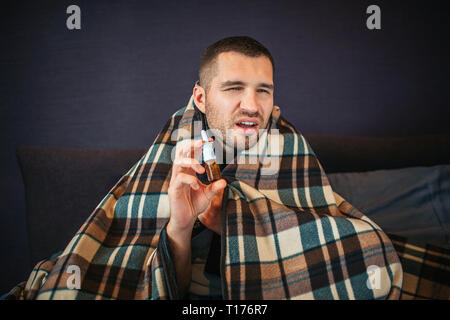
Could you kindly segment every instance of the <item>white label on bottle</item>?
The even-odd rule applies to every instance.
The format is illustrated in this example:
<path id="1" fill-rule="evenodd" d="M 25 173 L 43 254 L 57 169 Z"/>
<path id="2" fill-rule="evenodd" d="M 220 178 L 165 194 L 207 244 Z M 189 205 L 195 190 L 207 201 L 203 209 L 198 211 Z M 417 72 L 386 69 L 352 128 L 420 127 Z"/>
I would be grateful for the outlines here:
<path id="1" fill-rule="evenodd" d="M 209 160 L 216 159 L 214 152 L 213 142 L 205 142 L 203 146 L 203 161 L 205 161 L 205 162 Z"/>

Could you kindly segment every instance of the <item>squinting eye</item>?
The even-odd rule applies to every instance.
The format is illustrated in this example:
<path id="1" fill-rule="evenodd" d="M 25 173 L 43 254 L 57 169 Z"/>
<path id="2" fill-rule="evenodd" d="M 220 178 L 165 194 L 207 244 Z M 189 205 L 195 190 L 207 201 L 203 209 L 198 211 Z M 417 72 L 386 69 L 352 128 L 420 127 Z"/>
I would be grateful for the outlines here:
<path id="1" fill-rule="evenodd" d="M 258 89 L 258 92 L 261 92 L 270 93 L 266 90 L 262 89 Z"/>
<path id="2" fill-rule="evenodd" d="M 228 89 L 229 90 L 233 90 L 238 91 L 236 90 L 241 90 L 241 88 L 239 87 L 233 87 Z"/>

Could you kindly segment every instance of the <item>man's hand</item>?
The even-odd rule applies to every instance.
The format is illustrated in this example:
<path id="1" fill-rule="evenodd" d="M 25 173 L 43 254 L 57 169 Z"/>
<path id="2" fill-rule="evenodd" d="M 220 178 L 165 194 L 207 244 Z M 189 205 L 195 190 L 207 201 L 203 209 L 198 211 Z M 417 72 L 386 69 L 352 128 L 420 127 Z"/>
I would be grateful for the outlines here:
<path id="1" fill-rule="evenodd" d="M 224 188 L 219 193 L 215 195 L 211 201 L 210 206 L 202 213 L 198 217 L 201 223 L 211 230 L 215 232 L 220 235 L 221 233 L 221 227 L 222 221 L 221 219 L 222 203 Z"/>
<path id="2" fill-rule="evenodd" d="M 196 173 L 203 174 L 205 169 L 198 161 L 201 154 L 202 140 L 186 140 L 176 145 L 175 157 L 172 169 L 172 174 L 168 190 L 168 194 L 170 206 L 170 218 L 166 228 L 168 240 L 172 253 L 175 266 L 178 286 L 181 297 L 183 297 L 187 291 L 191 280 L 192 265 L 191 264 L 191 236 L 193 227 L 198 215 L 207 210 L 206 217 L 210 217 L 209 222 L 213 221 L 211 217 L 218 216 L 219 220 L 214 222 L 214 229 L 220 230 L 220 218 L 221 211 L 217 209 L 217 198 L 223 191 L 226 185 L 226 181 L 221 179 L 208 185 L 203 184 L 197 177 Z M 216 215 L 213 211 L 217 211 Z"/>
<path id="3" fill-rule="evenodd" d="M 202 140 L 186 140 L 177 144 L 170 182 L 168 192 L 170 207 L 170 218 L 168 226 L 170 229 L 178 233 L 189 234 L 192 230 L 193 226 L 198 215 L 204 212 L 207 215 L 202 215 L 201 222 L 205 221 L 208 228 L 208 221 L 213 221 L 214 214 L 220 215 L 223 190 L 226 186 L 226 181 L 221 179 L 208 185 L 203 184 L 197 177 L 195 173 L 203 174 L 205 169 L 199 162 L 202 145 Z M 220 226 L 210 226 L 214 229 L 220 230 Z"/>

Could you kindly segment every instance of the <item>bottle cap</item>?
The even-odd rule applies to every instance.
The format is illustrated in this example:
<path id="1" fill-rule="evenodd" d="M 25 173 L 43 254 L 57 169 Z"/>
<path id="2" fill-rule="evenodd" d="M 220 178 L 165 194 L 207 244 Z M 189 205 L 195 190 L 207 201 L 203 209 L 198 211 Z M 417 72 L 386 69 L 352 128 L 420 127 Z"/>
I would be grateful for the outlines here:
<path id="1" fill-rule="evenodd" d="M 216 155 L 215 157 L 213 142 L 209 142 L 209 139 L 207 135 L 205 130 L 202 130 L 201 133 L 203 141 L 205 141 L 205 143 L 203 145 L 203 161 L 214 160 L 216 159 Z"/>

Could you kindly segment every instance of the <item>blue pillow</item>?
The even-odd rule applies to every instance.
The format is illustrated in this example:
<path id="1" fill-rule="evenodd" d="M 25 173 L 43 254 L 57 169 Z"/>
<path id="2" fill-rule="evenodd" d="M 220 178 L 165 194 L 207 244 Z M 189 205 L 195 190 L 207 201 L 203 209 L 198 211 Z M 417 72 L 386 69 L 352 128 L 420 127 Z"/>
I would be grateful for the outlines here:
<path id="1" fill-rule="evenodd" d="M 450 248 L 450 165 L 441 165 L 430 167 L 413 167 L 400 169 L 380 170 L 365 172 L 328 174 L 329 181 L 335 191 L 375 222 L 386 232 L 403 236 Z"/>

